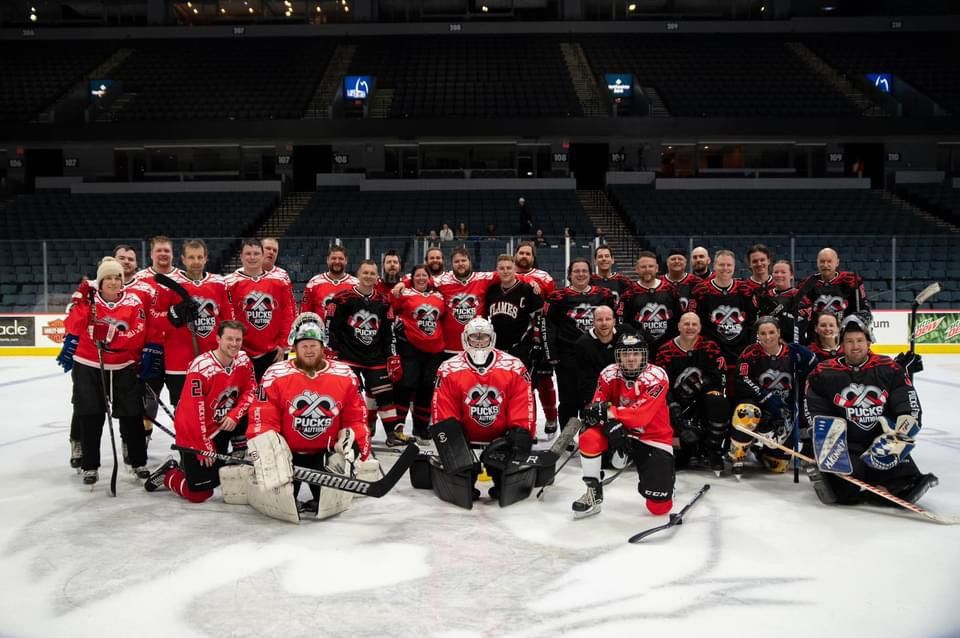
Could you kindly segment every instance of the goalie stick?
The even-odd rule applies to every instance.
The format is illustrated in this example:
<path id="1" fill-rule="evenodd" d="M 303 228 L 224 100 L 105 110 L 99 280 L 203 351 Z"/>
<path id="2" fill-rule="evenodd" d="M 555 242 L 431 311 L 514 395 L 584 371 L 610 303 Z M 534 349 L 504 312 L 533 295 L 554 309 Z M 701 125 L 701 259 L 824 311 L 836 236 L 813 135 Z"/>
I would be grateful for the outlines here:
<path id="1" fill-rule="evenodd" d="M 912 355 L 915 351 L 916 333 L 916 318 L 919 306 L 926 302 L 941 291 L 941 287 L 939 282 L 933 282 L 921 291 L 917 296 L 911 305 L 910 324 L 910 332 L 909 351 Z"/>
<path id="2" fill-rule="evenodd" d="M 333 489 L 376 498 L 380 498 L 390 491 L 412 464 L 419 452 L 417 445 L 409 444 L 388 472 L 379 481 L 368 481 L 357 478 L 349 478 L 342 475 L 325 471 L 296 466 L 293 469 L 293 478 L 308 484 L 320 487 L 329 487 Z M 173 445 L 173 449 L 231 463 L 236 463 L 253 466 L 253 461 L 237 459 L 229 455 L 177 445 Z"/>
<path id="3" fill-rule="evenodd" d="M 941 516 L 927 510 L 915 504 L 900 498 L 883 489 L 870 484 L 854 477 L 841 474 L 832 474 L 870 492 L 930 521 L 947 525 L 960 524 L 960 517 Z M 767 446 L 776 448 L 812 465 L 818 465 L 814 459 L 779 443 L 761 434 L 737 425 L 733 424 L 734 428 L 748 435 Z"/>
<path id="4" fill-rule="evenodd" d="M 671 513 L 666 524 L 649 529 L 636 534 L 628 539 L 628 543 L 636 543 L 645 538 L 655 533 L 675 526 L 682 525 L 683 521 L 683 517 L 686 513 L 710 488 L 710 484 L 705 484 L 689 503 L 685 506 L 677 513 Z"/>
<path id="5" fill-rule="evenodd" d="M 181 301 L 187 301 L 192 300 L 192 296 L 183 286 L 167 275 L 163 273 L 155 273 L 154 277 L 155 281 L 171 290 L 181 297 Z M 190 321 L 188 331 L 190 332 L 194 354 L 195 357 L 200 355 L 196 332 L 195 333 L 196 326 L 195 321 Z"/>
<path id="6" fill-rule="evenodd" d="M 113 465 L 110 482 L 110 494 L 113 498 L 117 496 L 117 481 L 119 465 L 116 446 L 112 415 L 112 403 L 107 387 L 107 375 L 105 369 L 103 357 L 103 352 L 106 347 L 105 343 L 101 341 L 96 341 L 95 344 L 97 349 L 99 366 L 103 396 L 111 442 L 113 461 Z M 90 310 L 92 321 L 95 324 L 97 320 L 96 311 L 96 289 L 91 288 L 89 295 Z"/>

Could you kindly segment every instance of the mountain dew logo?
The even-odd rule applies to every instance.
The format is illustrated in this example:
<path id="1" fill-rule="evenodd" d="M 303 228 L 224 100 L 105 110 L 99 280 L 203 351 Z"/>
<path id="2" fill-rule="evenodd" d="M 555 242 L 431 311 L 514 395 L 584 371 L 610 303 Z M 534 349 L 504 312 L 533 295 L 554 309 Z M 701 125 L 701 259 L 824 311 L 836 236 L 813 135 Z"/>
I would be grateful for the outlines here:
<path id="1" fill-rule="evenodd" d="M 960 344 L 960 313 L 934 312 L 925 312 L 923 317 L 918 319 L 915 335 L 917 343 L 928 344 Z"/>
<path id="2" fill-rule="evenodd" d="M 934 332 L 939 328 L 940 324 L 944 321 L 944 317 L 940 317 L 935 319 L 924 321 L 919 323 L 915 330 L 915 337 L 918 339 Z"/>
<path id="3" fill-rule="evenodd" d="M 946 340 L 952 340 L 957 339 L 960 335 L 960 318 L 947 327 L 946 336 Z"/>

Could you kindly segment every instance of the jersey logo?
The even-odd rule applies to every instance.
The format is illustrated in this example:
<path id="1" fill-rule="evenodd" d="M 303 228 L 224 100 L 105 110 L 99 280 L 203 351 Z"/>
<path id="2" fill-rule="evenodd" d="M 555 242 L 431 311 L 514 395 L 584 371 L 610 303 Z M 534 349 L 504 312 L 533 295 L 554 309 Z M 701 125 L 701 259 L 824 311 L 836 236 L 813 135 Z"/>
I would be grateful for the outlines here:
<path id="1" fill-rule="evenodd" d="M 244 311 L 248 321 L 256 330 L 263 330 L 271 323 L 275 301 L 271 295 L 258 291 L 252 291 L 244 297 Z"/>
<path id="2" fill-rule="evenodd" d="M 876 386 L 851 383 L 838 392 L 833 399 L 834 404 L 845 410 L 846 419 L 855 423 L 862 429 L 870 430 L 872 426 L 883 414 L 888 397 L 888 392 Z"/>
<path id="3" fill-rule="evenodd" d="M 478 305 L 479 305 L 478 299 L 475 295 L 467 293 L 459 293 L 451 298 L 451 310 L 456 321 L 464 325 L 476 317 Z"/>
<path id="4" fill-rule="evenodd" d="M 236 405 L 239 392 L 238 386 L 229 386 L 222 391 L 215 401 L 214 406 L 214 421 L 220 423 L 231 409 Z"/>
<path id="5" fill-rule="evenodd" d="M 846 300 L 838 296 L 826 294 L 822 294 L 817 297 L 813 303 L 814 312 L 821 312 L 825 310 L 832 313 L 841 313 L 846 310 L 847 304 Z"/>
<path id="6" fill-rule="evenodd" d="M 587 332 L 593 325 L 593 316 L 595 307 L 588 303 L 581 303 L 567 311 L 566 315 L 569 319 L 573 320 L 581 332 Z"/>
<path id="7" fill-rule="evenodd" d="M 687 367 L 682 373 L 678 375 L 674 382 L 674 388 L 685 397 L 692 397 L 700 393 L 703 387 L 703 371 L 697 367 Z"/>
<path id="8" fill-rule="evenodd" d="M 298 433 L 305 438 L 311 440 L 320 436 L 331 426 L 333 419 L 339 412 L 335 402 L 331 397 L 318 394 L 310 390 L 306 390 L 292 400 L 289 410 L 290 414 L 294 417 L 293 426 Z"/>
<path id="9" fill-rule="evenodd" d="M 348 320 L 348 324 L 354 331 L 356 339 L 361 343 L 368 346 L 372 344 L 380 328 L 380 320 L 377 315 L 366 310 L 362 309 L 353 314 Z"/>
<path id="10" fill-rule="evenodd" d="M 759 375 L 758 380 L 761 387 L 765 390 L 771 390 L 784 393 L 788 393 L 792 386 L 792 378 L 790 374 L 782 371 L 768 369 Z"/>
<path id="11" fill-rule="evenodd" d="M 488 310 L 488 317 L 492 319 L 495 316 L 506 316 L 512 319 L 516 319 L 518 315 L 520 307 L 507 301 L 500 301 L 491 305 Z M 521 307 L 525 298 L 521 298 Z"/>
<path id="12" fill-rule="evenodd" d="M 333 292 L 324 297 L 321 303 L 321 307 L 325 310 L 330 303 L 332 303 L 333 299 L 337 292 Z"/>
<path id="13" fill-rule="evenodd" d="M 710 316 L 711 322 L 716 328 L 719 334 L 728 339 L 734 339 L 742 333 L 743 329 L 743 323 L 746 319 L 745 314 L 742 310 L 737 307 L 726 305 L 721 305 L 712 311 Z"/>
<path id="14" fill-rule="evenodd" d="M 644 330 L 652 337 L 658 338 L 666 332 L 671 315 L 670 310 L 663 304 L 656 302 L 650 302 L 645 304 L 639 312 L 635 316 L 635 321 L 641 324 Z"/>
<path id="15" fill-rule="evenodd" d="M 197 336 L 205 338 L 212 334 L 215 329 L 217 317 L 219 313 L 219 309 L 217 305 L 213 300 L 201 297 L 193 297 L 194 301 L 199 305 L 198 316 L 194 323 L 194 332 Z"/>
<path id="16" fill-rule="evenodd" d="M 429 304 L 424 304 L 414 308 L 413 315 L 421 332 L 431 337 L 436 332 L 439 315 L 439 310 L 435 307 Z"/>
<path id="17" fill-rule="evenodd" d="M 470 417 L 482 427 L 489 427 L 495 422 L 499 415 L 502 403 L 502 394 L 497 388 L 485 385 L 479 384 L 467 391 L 465 402 L 469 409 Z"/>

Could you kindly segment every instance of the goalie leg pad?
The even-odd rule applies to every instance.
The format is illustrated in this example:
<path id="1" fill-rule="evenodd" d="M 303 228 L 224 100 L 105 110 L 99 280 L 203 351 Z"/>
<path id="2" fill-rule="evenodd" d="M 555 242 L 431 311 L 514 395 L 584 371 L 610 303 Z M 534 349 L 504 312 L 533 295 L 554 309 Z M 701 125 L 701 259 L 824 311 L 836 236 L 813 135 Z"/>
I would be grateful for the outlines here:
<path id="1" fill-rule="evenodd" d="M 270 490 L 292 482 L 293 476 L 292 454 L 287 443 L 277 432 L 271 430 L 260 434 L 248 441 L 248 455 L 253 459 L 257 482 L 263 489 Z"/>
<path id="2" fill-rule="evenodd" d="M 416 489 L 432 489 L 431 473 L 430 466 L 430 456 L 425 454 L 419 454 L 414 461 L 409 471 L 411 486 Z"/>
<path id="3" fill-rule="evenodd" d="M 230 504 L 244 505 L 248 504 L 247 492 L 254 475 L 254 469 L 248 465 L 226 465 L 219 469 L 220 484 L 224 502 Z"/>
<path id="4" fill-rule="evenodd" d="M 249 483 L 247 490 L 248 504 L 256 510 L 272 518 L 297 524 L 299 523 L 299 514 L 294 496 L 292 483 L 288 483 L 277 488 L 268 490 L 255 483 Z"/>
<path id="5" fill-rule="evenodd" d="M 847 425 L 844 419 L 835 417 L 815 416 L 812 431 L 814 454 L 821 471 L 836 474 L 850 475 L 853 470 L 847 443 Z"/>
<path id="6" fill-rule="evenodd" d="M 320 487 L 316 517 L 319 520 L 334 516 L 350 508 L 354 494 L 330 488 Z M 326 468 L 327 471 L 345 476 L 350 476 L 350 466 L 346 461 L 344 455 L 339 452 L 334 452 L 328 456 Z"/>
<path id="7" fill-rule="evenodd" d="M 493 476 L 494 481 L 498 488 L 498 503 L 501 508 L 525 499 L 530 496 L 537 479 L 537 468 L 531 467 L 525 467 L 516 471 L 501 473 Z"/>
<path id="8" fill-rule="evenodd" d="M 474 456 L 467 443 L 461 424 L 452 418 L 431 425 L 430 432 L 445 471 L 451 474 L 458 474 L 472 467 L 475 461 Z"/>
<path id="9" fill-rule="evenodd" d="M 434 492 L 441 500 L 469 510 L 473 505 L 474 475 L 472 471 L 472 463 L 470 469 L 455 474 L 447 473 L 434 459 L 429 463 L 431 485 Z"/>
<path id="10" fill-rule="evenodd" d="M 755 431 L 759 425 L 762 417 L 762 412 L 760 408 L 754 404 L 744 403 L 739 403 L 735 409 L 732 418 L 732 423 L 735 427 L 731 429 L 730 437 L 731 447 L 731 451 L 734 444 L 739 444 L 744 447 L 749 447 L 755 440 L 751 437 L 735 428 L 742 427 L 750 431 Z"/>

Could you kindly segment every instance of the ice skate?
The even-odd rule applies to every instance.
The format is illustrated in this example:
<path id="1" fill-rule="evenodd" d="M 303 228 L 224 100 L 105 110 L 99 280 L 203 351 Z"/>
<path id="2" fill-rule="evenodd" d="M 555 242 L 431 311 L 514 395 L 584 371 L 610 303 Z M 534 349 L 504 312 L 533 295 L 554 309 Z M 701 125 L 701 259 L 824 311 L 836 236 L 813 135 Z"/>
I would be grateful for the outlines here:
<path id="1" fill-rule="evenodd" d="M 601 505 L 603 500 L 602 485 L 598 479 L 592 478 L 584 478 L 587 488 L 584 494 L 571 505 L 576 519 L 583 518 L 597 514 L 601 511 Z"/>
<path id="2" fill-rule="evenodd" d="M 149 474 L 144 484 L 145 490 L 149 492 L 159 491 L 164 488 L 164 479 L 167 471 L 179 467 L 178 462 L 171 457 L 153 472 Z"/>
<path id="3" fill-rule="evenodd" d="M 78 472 L 80 471 L 82 456 L 82 447 L 80 442 L 72 439 L 70 441 L 71 450 L 70 455 L 70 467 L 77 470 Z"/>

